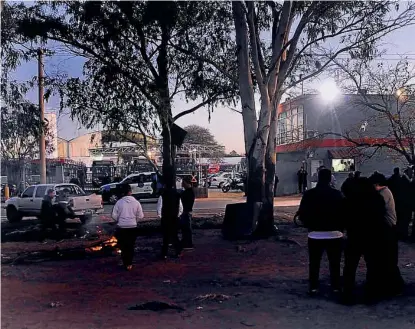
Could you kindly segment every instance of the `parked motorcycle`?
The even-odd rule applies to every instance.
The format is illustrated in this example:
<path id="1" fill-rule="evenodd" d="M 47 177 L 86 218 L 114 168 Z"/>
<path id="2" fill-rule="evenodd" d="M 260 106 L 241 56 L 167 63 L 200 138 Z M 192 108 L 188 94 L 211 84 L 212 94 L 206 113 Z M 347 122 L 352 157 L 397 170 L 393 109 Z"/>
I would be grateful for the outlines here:
<path id="1" fill-rule="evenodd" d="M 244 185 L 242 179 L 238 178 L 228 178 L 228 179 L 222 186 L 222 190 L 225 194 L 226 193 L 232 189 L 233 190 L 239 190 L 243 192 L 244 192 Z"/>

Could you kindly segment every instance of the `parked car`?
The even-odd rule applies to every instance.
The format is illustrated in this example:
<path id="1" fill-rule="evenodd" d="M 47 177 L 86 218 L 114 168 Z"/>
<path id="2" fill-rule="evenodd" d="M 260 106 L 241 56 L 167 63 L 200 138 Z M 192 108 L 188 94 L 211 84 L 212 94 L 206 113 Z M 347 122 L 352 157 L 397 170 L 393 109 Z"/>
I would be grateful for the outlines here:
<path id="1" fill-rule="evenodd" d="M 114 204 L 122 197 L 121 192 L 121 184 L 130 184 L 132 191 L 132 195 L 136 198 L 155 197 L 159 197 L 159 190 L 157 189 L 156 174 L 155 172 L 145 172 L 143 173 L 135 173 L 128 176 L 118 183 L 107 184 L 102 186 L 99 192 L 102 196 L 103 201 L 112 204 Z M 180 189 L 181 187 L 182 180 L 179 176 L 176 179 L 176 188 Z"/>
<path id="2" fill-rule="evenodd" d="M 222 173 L 220 174 L 215 176 L 211 178 L 210 187 L 215 187 L 222 188 L 222 185 L 229 179 L 227 178 L 231 178 L 232 174 L 233 173 Z"/>
<path id="3" fill-rule="evenodd" d="M 55 189 L 57 195 L 64 190 L 68 193 L 68 202 L 77 217 L 78 217 L 83 224 L 91 217 L 93 213 L 99 213 L 103 211 L 102 198 L 100 195 L 94 194 L 88 195 L 78 186 L 74 184 L 64 184 L 43 184 L 28 186 L 19 196 L 11 198 L 5 202 L 6 215 L 9 222 L 19 222 L 25 217 L 30 217 L 39 216 L 41 211 L 42 201 L 44 197 L 49 189 Z"/>
<path id="4" fill-rule="evenodd" d="M 124 178 L 121 182 L 108 184 L 101 186 L 100 193 L 104 202 L 108 202 L 111 204 L 115 204 L 121 197 L 121 188 L 122 184 L 130 184 L 132 191 L 132 195 L 137 198 L 140 198 L 154 196 L 156 195 L 156 181 L 154 177 L 157 174 L 154 172 L 147 172 L 141 173 L 132 174 Z"/>

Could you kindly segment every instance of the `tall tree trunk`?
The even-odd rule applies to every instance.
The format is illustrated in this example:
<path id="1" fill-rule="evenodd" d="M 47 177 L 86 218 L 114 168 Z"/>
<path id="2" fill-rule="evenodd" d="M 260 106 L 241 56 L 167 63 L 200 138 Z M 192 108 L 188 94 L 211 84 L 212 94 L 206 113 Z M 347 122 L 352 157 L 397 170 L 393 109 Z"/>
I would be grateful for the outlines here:
<path id="1" fill-rule="evenodd" d="M 263 97 L 261 101 L 261 114 L 259 120 L 257 132 L 254 143 L 252 147 L 250 159 L 250 169 L 248 187 L 248 202 L 262 202 L 265 195 L 265 184 L 264 186 L 265 178 L 265 157 L 269 132 L 270 112 L 270 103 L 267 97 Z"/>
<path id="2" fill-rule="evenodd" d="M 263 203 L 262 220 L 264 221 L 263 230 L 262 234 L 266 236 L 276 233 L 276 227 L 274 223 L 274 189 L 275 185 L 276 165 L 276 141 L 277 127 L 278 107 L 279 101 L 277 101 L 275 106 L 273 105 L 270 127 L 267 146 L 267 150 L 265 158 L 265 194 L 263 199 Z"/>
<path id="3" fill-rule="evenodd" d="M 167 52 L 168 42 L 170 38 L 170 29 L 169 25 L 166 21 L 160 20 L 161 28 L 161 40 L 159 54 L 157 58 L 158 76 L 156 79 L 159 90 L 160 107 L 158 110 L 158 114 L 162 125 L 163 143 L 163 160 L 162 171 L 164 184 L 168 187 L 175 187 L 175 148 L 172 142 L 171 128 L 173 124 L 173 120 L 169 90 L 168 71 L 168 56 Z"/>
<path id="4" fill-rule="evenodd" d="M 163 182 L 166 187 L 175 187 L 175 178 L 174 153 L 174 146 L 172 143 L 171 128 L 169 124 L 165 124 L 163 127 L 163 131 L 162 135 L 163 139 L 162 146 L 163 153 L 162 155 L 163 161 L 162 168 Z"/>
<path id="5" fill-rule="evenodd" d="M 251 75 L 249 55 L 248 32 L 246 19 L 243 7 L 241 2 L 233 1 L 232 6 L 235 28 L 235 34 L 237 50 L 238 68 L 239 75 L 238 79 L 242 108 L 244 131 L 245 150 L 247 161 L 247 172 L 248 176 L 247 181 L 247 201 L 251 201 L 255 196 L 255 179 L 253 179 L 256 163 L 252 160 L 252 156 L 256 140 L 257 122 L 257 117 L 255 108 L 255 104 L 253 84 Z"/>

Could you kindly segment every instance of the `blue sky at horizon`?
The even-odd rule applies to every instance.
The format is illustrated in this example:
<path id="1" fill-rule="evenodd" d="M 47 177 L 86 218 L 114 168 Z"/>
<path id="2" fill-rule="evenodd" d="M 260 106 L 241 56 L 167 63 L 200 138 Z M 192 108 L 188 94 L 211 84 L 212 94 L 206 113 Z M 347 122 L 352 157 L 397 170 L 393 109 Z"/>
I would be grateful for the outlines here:
<path id="1" fill-rule="evenodd" d="M 223 106 L 217 106 L 212 114 L 209 123 L 207 108 L 202 108 L 193 114 L 187 115 L 179 119 L 177 123 L 181 126 L 196 124 L 208 128 L 213 134 L 219 143 L 223 144 L 228 152 L 232 150 L 242 153 L 244 152 L 243 123 L 241 115 Z M 401 55 L 407 55 L 411 60 L 411 62 L 415 62 L 415 44 L 411 40 L 415 34 L 415 26 L 409 26 L 399 30 L 395 31 L 383 38 L 380 43 L 380 48 L 386 51 L 385 61 L 389 64 L 395 64 Z M 52 74 L 58 70 L 74 77 L 78 76 L 82 76 L 82 67 L 84 59 L 75 57 L 71 58 L 60 56 L 54 56 L 45 58 L 45 74 Z M 79 136 L 87 132 L 78 122 L 72 121 L 68 113 L 61 113 L 58 118 L 58 134 L 61 138 L 70 139 Z M 37 63 L 33 61 L 21 65 L 14 75 L 17 80 L 28 80 L 37 74 Z M 59 108 L 59 101 L 58 97 L 51 97 L 46 104 L 46 110 L 55 110 Z M 174 101 L 174 109 L 184 110 L 192 106 L 181 100 Z M 32 102 L 37 102 L 37 91 L 33 90 L 29 92 L 28 97 Z M 310 85 L 305 84 L 305 90 Z"/>

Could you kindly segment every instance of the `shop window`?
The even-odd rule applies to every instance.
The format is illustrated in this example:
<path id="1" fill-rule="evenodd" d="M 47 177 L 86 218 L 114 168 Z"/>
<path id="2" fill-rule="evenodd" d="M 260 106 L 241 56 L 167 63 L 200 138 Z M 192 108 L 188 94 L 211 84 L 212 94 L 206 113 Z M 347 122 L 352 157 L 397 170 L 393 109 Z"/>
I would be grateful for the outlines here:
<path id="1" fill-rule="evenodd" d="M 355 160 L 353 159 L 332 159 L 332 168 L 334 172 L 351 172 L 355 171 Z"/>
<path id="2" fill-rule="evenodd" d="M 279 114 L 278 118 L 277 133 L 277 145 L 293 143 L 301 141 L 304 139 L 304 135 L 303 116 L 304 115 L 302 106 L 299 106 Z"/>

